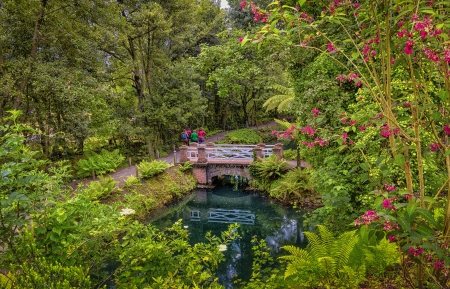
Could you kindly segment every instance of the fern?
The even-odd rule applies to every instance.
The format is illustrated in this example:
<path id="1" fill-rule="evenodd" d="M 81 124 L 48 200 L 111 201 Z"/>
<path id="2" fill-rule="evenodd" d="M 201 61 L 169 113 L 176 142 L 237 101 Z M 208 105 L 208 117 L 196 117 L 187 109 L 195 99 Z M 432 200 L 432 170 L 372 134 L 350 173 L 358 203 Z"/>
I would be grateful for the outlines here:
<path id="1" fill-rule="evenodd" d="M 119 183 L 110 176 L 106 176 L 108 177 L 101 177 L 99 181 L 95 181 L 90 183 L 88 187 L 84 190 L 85 193 L 89 195 L 92 200 L 97 200 L 104 199 L 110 196 L 116 189 L 116 185 Z"/>
<path id="2" fill-rule="evenodd" d="M 289 110 L 290 106 L 290 105 L 295 98 L 295 96 L 293 88 L 289 87 L 285 87 L 280 85 L 272 85 L 270 88 L 280 93 L 269 98 L 263 105 L 266 109 L 266 111 L 274 110 L 275 109 L 280 112 L 287 111 Z"/>
<path id="3" fill-rule="evenodd" d="M 319 234 L 305 232 L 309 244 L 306 250 L 300 249 L 293 246 L 283 246 L 282 248 L 289 252 L 291 255 L 279 257 L 288 261 L 285 274 L 285 278 L 294 275 L 301 280 L 308 282 L 312 280 L 321 280 L 332 285 L 339 284 L 343 282 L 346 283 L 344 274 L 348 277 L 355 276 L 353 269 L 347 266 L 349 257 L 357 242 L 358 238 L 354 231 L 346 232 L 336 237 L 324 226 L 318 225 Z M 364 280 L 360 278 L 357 280 Z"/>
<path id="4" fill-rule="evenodd" d="M 78 175 L 81 177 L 86 177 L 91 175 L 92 171 L 94 171 L 96 175 L 100 176 L 106 174 L 106 173 L 115 171 L 125 158 L 120 154 L 118 149 L 111 152 L 103 149 L 99 154 L 92 152 L 85 152 L 85 158 L 80 160 L 77 165 L 78 167 Z"/>
<path id="5" fill-rule="evenodd" d="M 278 159 L 276 155 L 270 155 L 269 157 L 264 159 L 260 161 L 253 162 L 251 165 L 250 171 L 256 179 L 261 179 L 274 180 L 278 178 L 288 169 L 289 165 L 287 161 L 283 159 Z"/>
<path id="6" fill-rule="evenodd" d="M 174 165 L 164 161 L 160 161 L 154 160 L 150 162 L 146 161 L 141 162 L 138 166 L 138 168 L 140 175 L 144 178 L 150 178 L 165 171 L 168 168 L 172 167 Z"/>

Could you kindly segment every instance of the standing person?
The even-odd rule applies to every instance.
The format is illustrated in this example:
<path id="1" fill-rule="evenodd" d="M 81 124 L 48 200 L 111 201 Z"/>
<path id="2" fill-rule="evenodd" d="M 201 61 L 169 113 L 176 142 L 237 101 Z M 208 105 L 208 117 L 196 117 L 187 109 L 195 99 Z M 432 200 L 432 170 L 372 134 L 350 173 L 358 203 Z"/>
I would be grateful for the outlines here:
<path id="1" fill-rule="evenodd" d="M 191 135 L 191 142 L 193 142 L 197 143 L 198 141 L 198 135 L 196 131 L 197 130 L 193 130 L 192 134 Z"/>
<path id="2" fill-rule="evenodd" d="M 190 138 L 191 140 L 191 135 L 192 133 L 190 128 L 188 127 L 186 127 L 186 130 L 185 130 L 187 134 L 188 138 L 188 145 L 189 147 Z"/>
<path id="3" fill-rule="evenodd" d="M 198 137 L 199 143 L 200 144 L 204 143 L 205 139 L 206 133 L 200 126 L 198 133 Z"/>
<path id="4" fill-rule="evenodd" d="M 184 145 L 185 145 L 189 146 L 188 137 L 186 130 L 182 132 L 181 135 L 182 140 Z"/>

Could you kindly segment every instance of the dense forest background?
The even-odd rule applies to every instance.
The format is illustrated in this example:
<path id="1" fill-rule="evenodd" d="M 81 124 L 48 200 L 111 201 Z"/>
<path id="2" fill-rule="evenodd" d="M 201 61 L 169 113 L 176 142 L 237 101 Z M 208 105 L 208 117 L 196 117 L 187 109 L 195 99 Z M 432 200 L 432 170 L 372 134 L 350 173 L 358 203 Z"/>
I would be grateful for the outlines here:
<path id="1" fill-rule="evenodd" d="M 55 160 L 82 154 L 83 150 L 108 146 L 119 147 L 125 155 L 145 154 L 153 158 L 178 143 L 181 130 L 188 126 L 195 128 L 202 126 L 209 131 L 234 129 L 256 124 L 271 118 L 261 106 L 271 94 L 270 85 L 289 86 L 286 70 L 287 52 L 283 50 L 258 50 L 254 47 L 242 47 L 239 39 L 256 26 L 251 11 L 242 11 L 239 1 L 229 1 L 230 9 L 220 10 L 220 1 L 210 0 L 190 1 L 186 0 L 162 1 L 2 1 L 0 5 L 1 31 L 0 54 L 1 80 L 0 123 L 11 109 L 22 110 L 23 114 L 19 121 L 30 125 L 37 131 L 27 137 L 42 151 L 42 157 Z M 263 6 L 269 1 L 260 1 Z"/>

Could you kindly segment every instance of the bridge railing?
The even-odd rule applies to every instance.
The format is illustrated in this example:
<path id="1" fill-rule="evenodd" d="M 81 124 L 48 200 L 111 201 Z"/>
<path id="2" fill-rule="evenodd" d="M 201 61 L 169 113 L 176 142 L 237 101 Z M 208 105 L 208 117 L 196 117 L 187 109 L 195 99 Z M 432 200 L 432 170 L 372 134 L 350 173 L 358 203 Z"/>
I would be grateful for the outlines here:
<path id="1" fill-rule="evenodd" d="M 194 143 L 187 147 L 183 145 L 180 149 L 180 162 L 188 161 L 197 162 L 199 158 L 199 151 L 202 151 L 203 161 L 226 160 L 253 160 L 256 152 L 256 157 L 264 158 L 269 156 L 274 153 L 274 149 L 278 146 L 277 153 L 278 154 L 282 155 L 282 144 L 272 145 L 266 145 L 261 143 L 256 145 L 250 144 L 245 144 L 241 145 L 235 144 L 216 144 L 212 143 L 204 144 L 198 144 Z"/>
<path id="2" fill-rule="evenodd" d="M 241 145 L 225 144 L 217 144 L 212 147 L 205 146 L 206 159 L 252 159 L 255 157 L 253 152 L 256 145 L 246 144 Z M 189 146 L 187 152 L 187 158 L 190 160 L 196 160 L 198 157 L 198 146 Z M 272 154 L 274 145 L 266 145 L 262 150 L 264 159 Z"/>

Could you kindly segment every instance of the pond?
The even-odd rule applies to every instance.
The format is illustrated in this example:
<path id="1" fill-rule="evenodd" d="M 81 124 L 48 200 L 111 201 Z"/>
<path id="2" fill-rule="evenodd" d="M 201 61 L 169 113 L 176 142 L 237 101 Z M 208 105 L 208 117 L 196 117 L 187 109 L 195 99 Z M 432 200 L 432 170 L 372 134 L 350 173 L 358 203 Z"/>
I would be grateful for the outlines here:
<path id="1" fill-rule="evenodd" d="M 213 189 L 198 189 L 185 199 L 153 216 L 148 222 L 151 223 L 160 229 L 164 229 L 181 219 L 185 228 L 190 232 L 190 244 L 206 241 L 205 236 L 206 232 L 211 231 L 213 235 L 220 236 L 221 232 L 227 229 L 229 224 L 236 222 L 240 223 L 239 232 L 240 238 L 235 239 L 225 252 L 226 261 L 220 264 L 217 275 L 220 284 L 228 288 L 233 288 L 233 279 L 236 278 L 247 281 L 251 276 L 252 258 L 253 254 L 251 240 L 255 235 L 260 239 L 265 239 L 273 255 L 277 256 L 280 252 L 280 247 L 284 245 L 295 245 L 303 248 L 308 244 L 303 232 L 303 213 L 280 205 L 256 193 L 243 191 L 245 183 L 238 177 L 228 176 L 224 183 Z"/>

